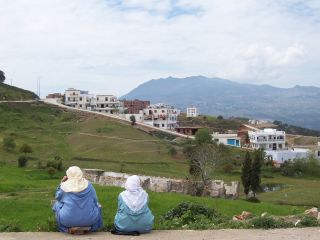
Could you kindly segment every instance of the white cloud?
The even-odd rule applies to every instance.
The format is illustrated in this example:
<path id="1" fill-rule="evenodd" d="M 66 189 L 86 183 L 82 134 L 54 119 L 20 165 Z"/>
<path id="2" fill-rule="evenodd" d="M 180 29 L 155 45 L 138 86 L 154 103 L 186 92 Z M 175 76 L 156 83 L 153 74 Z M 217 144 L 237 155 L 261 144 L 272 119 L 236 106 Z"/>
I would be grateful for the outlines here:
<path id="1" fill-rule="evenodd" d="M 320 72 L 317 68 L 320 58 L 320 36 L 319 3 L 311 0 L 302 1 L 294 0 L 242 0 L 241 3 L 237 0 L 81 0 L 0 0 L 0 69 L 5 71 L 8 79 L 12 79 L 15 84 L 35 91 L 37 77 L 41 76 L 44 93 L 58 91 L 70 86 L 100 92 L 106 92 L 122 95 L 144 81 L 157 77 L 200 75 L 224 77 L 243 82 L 266 83 L 279 86 L 291 86 L 296 84 L 319 85 L 318 78 Z"/>

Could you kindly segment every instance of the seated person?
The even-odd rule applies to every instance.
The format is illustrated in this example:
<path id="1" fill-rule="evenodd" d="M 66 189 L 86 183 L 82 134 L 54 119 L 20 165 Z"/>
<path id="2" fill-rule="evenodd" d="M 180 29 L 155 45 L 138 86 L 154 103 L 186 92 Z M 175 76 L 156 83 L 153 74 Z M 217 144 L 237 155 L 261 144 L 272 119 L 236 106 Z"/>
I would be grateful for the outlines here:
<path id="1" fill-rule="evenodd" d="M 101 210 L 101 206 L 98 202 L 96 192 L 92 184 L 85 179 L 80 168 L 76 166 L 71 166 L 66 172 L 66 176 L 64 176 L 59 187 L 57 189 L 55 197 L 57 201 L 52 208 L 55 213 L 59 231 L 64 232 L 74 233 L 74 227 L 88 227 L 87 231 L 97 231 L 103 224 Z M 86 232 L 86 231 L 80 232 L 82 233 L 76 232 L 79 234 Z"/>
<path id="2" fill-rule="evenodd" d="M 125 188 L 126 190 L 119 194 L 118 201 L 118 208 L 117 213 L 115 217 L 115 223 L 114 221 L 115 228 L 111 233 L 118 234 L 127 234 L 138 235 L 141 233 L 146 233 L 151 231 L 152 229 L 154 218 L 148 206 L 148 194 L 142 189 L 139 177 L 135 175 L 128 178 L 125 184 Z"/>

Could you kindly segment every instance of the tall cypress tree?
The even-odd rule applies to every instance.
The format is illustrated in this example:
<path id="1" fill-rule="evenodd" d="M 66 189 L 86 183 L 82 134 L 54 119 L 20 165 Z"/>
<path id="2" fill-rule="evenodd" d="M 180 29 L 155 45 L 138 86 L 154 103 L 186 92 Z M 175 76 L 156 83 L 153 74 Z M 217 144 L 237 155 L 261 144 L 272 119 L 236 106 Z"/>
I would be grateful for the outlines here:
<path id="1" fill-rule="evenodd" d="M 248 196 L 249 190 L 250 192 L 251 176 L 251 168 L 252 162 L 251 157 L 249 152 L 247 151 L 244 158 L 242 168 L 242 173 L 241 178 L 244 189 L 244 193 Z"/>
<path id="2" fill-rule="evenodd" d="M 259 190 L 261 181 L 260 175 L 261 173 L 261 169 L 263 158 L 263 150 L 259 149 L 254 152 L 254 159 L 252 163 L 251 173 L 250 180 L 250 187 L 255 197 L 258 190 Z"/>

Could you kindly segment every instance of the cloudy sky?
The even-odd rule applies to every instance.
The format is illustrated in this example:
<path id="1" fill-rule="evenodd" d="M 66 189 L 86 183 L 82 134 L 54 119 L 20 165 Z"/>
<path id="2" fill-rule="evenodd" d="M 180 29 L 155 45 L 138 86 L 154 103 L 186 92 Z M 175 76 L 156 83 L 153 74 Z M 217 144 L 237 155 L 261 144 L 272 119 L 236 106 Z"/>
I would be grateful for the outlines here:
<path id="1" fill-rule="evenodd" d="M 282 87 L 291 87 L 298 84 L 320 86 L 320 0 L 130 0 L 0 0 L 0 69 L 6 73 L 7 83 L 12 80 L 14 85 L 36 91 L 36 81 L 40 76 L 43 95 L 49 92 L 60 92 L 69 86 L 97 93 L 123 95 L 141 83 L 151 79 L 171 76 L 182 77 L 197 75 L 226 78 L 234 81 L 259 84 L 269 84 Z"/>

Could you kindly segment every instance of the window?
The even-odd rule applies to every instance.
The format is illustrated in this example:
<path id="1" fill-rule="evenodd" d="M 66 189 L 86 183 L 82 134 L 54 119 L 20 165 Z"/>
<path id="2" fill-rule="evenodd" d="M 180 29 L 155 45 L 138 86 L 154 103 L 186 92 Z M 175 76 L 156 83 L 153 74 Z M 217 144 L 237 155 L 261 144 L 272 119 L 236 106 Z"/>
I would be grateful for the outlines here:
<path id="1" fill-rule="evenodd" d="M 165 124 L 162 124 L 162 127 L 165 127 Z"/>
<path id="2" fill-rule="evenodd" d="M 82 101 L 82 97 L 80 97 L 80 101 Z"/>
<path id="3" fill-rule="evenodd" d="M 108 97 L 105 97 L 105 101 L 108 101 Z"/>

